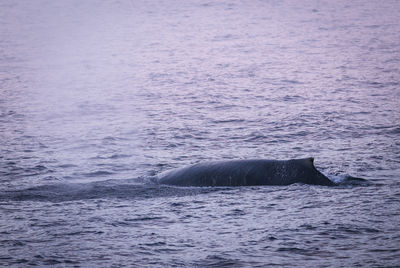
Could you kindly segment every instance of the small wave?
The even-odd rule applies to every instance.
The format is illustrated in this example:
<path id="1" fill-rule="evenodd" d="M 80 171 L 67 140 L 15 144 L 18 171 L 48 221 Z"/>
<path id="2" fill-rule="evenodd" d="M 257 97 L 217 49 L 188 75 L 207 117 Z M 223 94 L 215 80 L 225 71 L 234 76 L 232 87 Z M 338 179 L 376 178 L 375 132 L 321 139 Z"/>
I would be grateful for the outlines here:
<path id="1" fill-rule="evenodd" d="M 400 134 L 400 127 L 396 127 L 394 128 L 389 130 L 388 133 L 389 134 Z"/>
<path id="2" fill-rule="evenodd" d="M 218 255 L 210 255 L 205 258 L 206 259 L 200 260 L 199 260 L 193 263 L 195 266 L 204 267 L 240 267 L 242 266 L 242 262 L 240 260 Z"/>
<path id="3" fill-rule="evenodd" d="M 302 84 L 302 82 L 295 80 L 283 79 L 285 80 L 281 80 L 282 83 L 293 84 Z"/>
<path id="4" fill-rule="evenodd" d="M 109 176 L 114 174 L 113 172 L 105 171 L 96 171 L 94 172 L 84 173 L 83 176 L 91 178 L 94 177 L 98 177 Z"/>
<path id="5" fill-rule="evenodd" d="M 57 166 L 57 167 L 65 169 L 68 168 L 72 168 L 79 167 L 77 165 L 73 164 L 61 164 Z"/>
<path id="6" fill-rule="evenodd" d="M 222 119 L 220 120 L 214 120 L 213 123 L 221 124 L 224 123 L 242 123 L 246 121 L 243 119 L 228 119 L 222 120 Z"/>
<path id="7" fill-rule="evenodd" d="M 95 160 L 98 159 L 104 160 L 111 159 L 116 159 L 127 158 L 131 157 L 131 155 L 125 154 L 110 154 L 112 155 L 107 155 L 103 156 L 103 155 L 90 158 Z"/>

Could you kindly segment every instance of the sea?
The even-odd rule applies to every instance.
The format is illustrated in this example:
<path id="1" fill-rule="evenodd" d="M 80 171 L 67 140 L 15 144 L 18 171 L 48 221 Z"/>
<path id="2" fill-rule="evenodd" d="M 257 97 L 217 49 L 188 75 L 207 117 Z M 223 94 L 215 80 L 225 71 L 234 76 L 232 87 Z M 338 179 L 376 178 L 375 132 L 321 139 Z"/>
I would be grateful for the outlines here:
<path id="1" fill-rule="evenodd" d="M 84 0 L 0 0 L 0 267 L 400 267 L 400 0 L 338 0 L 334 1 L 314 0 L 112 0 L 106 1 Z M 348 176 L 363 178 L 367 183 L 324 186 L 297 184 L 286 186 L 203 187 L 175 187 L 158 184 L 155 178 L 164 171 L 206 161 L 240 159 L 262 159 L 283 160 L 314 157 L 316 168 L 338 183 Z"/>

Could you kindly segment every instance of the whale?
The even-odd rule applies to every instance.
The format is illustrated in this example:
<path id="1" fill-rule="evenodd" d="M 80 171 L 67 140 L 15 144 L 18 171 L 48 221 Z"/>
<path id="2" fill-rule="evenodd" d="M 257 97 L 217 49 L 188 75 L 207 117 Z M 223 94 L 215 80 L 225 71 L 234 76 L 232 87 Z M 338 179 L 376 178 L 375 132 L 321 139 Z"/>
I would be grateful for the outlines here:
<path id="1" fill-rule="evenodd" d="M 203 187 L 210 186 L 248 186 L 271 185 L 288 185 L 296 183 L 326 186 L 332 186 L 337 185 L 314 167 L 314 158 L 310 158 L 283 160 L 268 160 L 264 159 L 213 161 L 209 162 L 203 162 L 183 167 L 170 170 L 162 173 L 157 176 L 158 183 L 161 184 L 176 186 L 184 186 L 188 187 L 193 186 Z"/>

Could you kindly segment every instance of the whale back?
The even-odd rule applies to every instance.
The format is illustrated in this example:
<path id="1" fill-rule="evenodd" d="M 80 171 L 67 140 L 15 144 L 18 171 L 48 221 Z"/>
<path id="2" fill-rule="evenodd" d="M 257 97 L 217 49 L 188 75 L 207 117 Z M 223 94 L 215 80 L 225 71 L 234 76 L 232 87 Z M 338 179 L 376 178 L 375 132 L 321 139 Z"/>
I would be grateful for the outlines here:
<path id="1" fill-rule="evenodd" d="M 295 183 L 299 183 L 323 185 L 334 185 L 334 183 L 327 178 L 314 167 L 313 158 L 307 158 L 303 159 L 283 160 L 266 160 L 262 159 L 248 160 L 237 160 L 206 162 L 192 165 L 181 168 L 175 169 L 159 175 L 159 183 L 180 186 L 240 186 L 263 185 L 287 185 Z"/>

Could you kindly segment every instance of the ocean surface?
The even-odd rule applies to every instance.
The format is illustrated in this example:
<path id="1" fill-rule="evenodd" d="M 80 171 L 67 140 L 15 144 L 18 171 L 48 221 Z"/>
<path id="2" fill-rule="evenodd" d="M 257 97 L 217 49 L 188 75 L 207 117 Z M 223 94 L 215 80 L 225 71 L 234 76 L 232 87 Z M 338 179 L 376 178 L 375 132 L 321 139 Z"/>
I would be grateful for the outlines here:
<path id="1" fill-rule="evenodd" d="M 400 267 L 400 1 L 325 1 L 265 0 L 243 1 L 164 0 L 100 1 L 0 0 L 0 266 L 9 267 L 48 266 L 57 267 Z M 340 184 L 332 187 L 297 184 L 286 186 L 233 187 L 170 187 L 156 184 L 153 177 L 166 170 L 204 161 L 236 159 L 291 159 L 315 156 L 315 166 L 332 180 L 340 181 L 348 175 L 365 178 L 369 183 L 357 185 Z"/>

